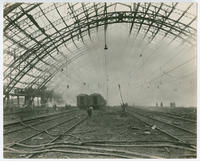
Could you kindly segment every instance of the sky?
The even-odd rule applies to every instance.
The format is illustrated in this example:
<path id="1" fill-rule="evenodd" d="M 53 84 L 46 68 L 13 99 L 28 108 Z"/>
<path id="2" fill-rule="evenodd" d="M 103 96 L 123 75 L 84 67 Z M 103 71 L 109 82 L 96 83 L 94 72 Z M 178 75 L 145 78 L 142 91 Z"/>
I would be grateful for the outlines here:
<path id="1" fill-rule="evenodd" d="M 131 105 L 139 105 L 152 106 L 163 101 L 164 106 L 169 106 L 170 102 L 175 102 L 177 106 L 196 106 L 196 57 L 196 47 L 188 48 L 185 44 L 178 46 L 173 42 L 172 45 L 168 45 L 165 41 L 154 42 L 148 45 L 141 35 L 137 36 L 128 34 L 130 26 L 127 24 L 116 24 L 108 26 L 107 35 L 107 40 L 108 50 L 104 50 L 105 41 L 104 40 L 104 32 L 102 28 L 98 33 L 94 32 L 92 36 L 92 40 L 87 43 L 88 49 L 84 52 L 85 54 L 70 64 L 65 66 L 64 70 L 56 75 L 48 84 L 48 88 L 53 90 L 63 95 L 65 102 L 71 104 L 76 104 L 76 95 L 83 93 L 89 94 L 94 93 L 101 93 L 107 100 L 109 105 L 119 105 L 121 101 L 119 93 L 118 84 L 120 84 L 124 101 Z M 107 94 L 107 86 L 108 88 L 108 97 Z"/>

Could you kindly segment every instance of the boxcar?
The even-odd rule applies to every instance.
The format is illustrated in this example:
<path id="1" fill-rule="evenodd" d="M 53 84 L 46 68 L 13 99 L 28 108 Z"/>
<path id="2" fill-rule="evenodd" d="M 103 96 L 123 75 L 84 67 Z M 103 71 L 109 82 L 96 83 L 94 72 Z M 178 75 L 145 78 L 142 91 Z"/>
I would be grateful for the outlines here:
<path id="1" fill-rule="evenodd" d="M 85 94 L 81 94 L 77 96 L 77 106 L 81 109 L 85 109 L 89 106 L 93 106 L 95 108 L 93 109 L 98 109 L 106 105 L 106 100 L 100 95 L 102 94 L 94 93 L 90 95 Z"/>
<path id="2" fill-rule="evenodd" d="M 77 96 L 77 105 L 80 109 L 84 109 L 88 107 L 89 103 L 89 96 L 86 94 L 81 94 Z"/>
<path id="3" fill-rule="evenodd" d="M 98 108 L 102 107 L 106 105 L 106 101 L 105 100 L 102 96 L 101 94 L 95 93 L 93 95 L 92 93 L 89 97 L 89 104 L 93 106 L 95 110 L 96 109 L 100 109 Z"/>

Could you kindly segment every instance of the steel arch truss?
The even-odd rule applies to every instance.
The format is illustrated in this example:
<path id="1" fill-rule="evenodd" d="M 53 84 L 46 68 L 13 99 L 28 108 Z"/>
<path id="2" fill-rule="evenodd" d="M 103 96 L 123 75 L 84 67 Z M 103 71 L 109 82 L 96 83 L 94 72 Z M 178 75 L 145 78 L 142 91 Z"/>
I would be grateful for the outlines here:
<path id="1" fill-rule="evenodd" d="M 174 3 L 95 3 L 51 3 L 47 4 L 35 3 L 32 4 L 20 3 L 5 5 L 4 12 L 4 84 L 5 88 L 3 92 L 8 93 L 12 92 L 15 87 L 25 87 L 34 86 L 40 88 L 50 81 L 53 76 L 64 67 L 65 64 L 69 64 L 82 55 L 87 48 L 87 42 L 92 38 L 92 34 L 98 30 L 100 26 L 118 23 L 126 23 L 130 24 L 130 35 L 139 36 L 150 43 L 165 39 L 170 44 L 175 41 L 189 45 L 195 45 L 196 41 L 196 16 L 190 13 L 195 4 L 189 2 L 184 10 L 179 9 L 180 3 Z M 56 18 L 51 18 L 51 14 L 57 15 Z M 43 20 L 45 23 L 41 23 Z"/>

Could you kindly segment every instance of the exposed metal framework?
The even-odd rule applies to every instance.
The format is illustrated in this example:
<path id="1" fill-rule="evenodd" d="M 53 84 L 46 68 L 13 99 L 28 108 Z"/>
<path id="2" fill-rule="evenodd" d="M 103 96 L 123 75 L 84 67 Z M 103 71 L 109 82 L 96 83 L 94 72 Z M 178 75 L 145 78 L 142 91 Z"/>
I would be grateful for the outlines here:
<path id="1" fill-rule="evenodd" d="M 189 45 L 194 45 L 196 41 L 196 25 L 195 27 L 196 16 L 190 13 L 194 4 L 189 2 L 184 10 L 179 8 L 180 3 L 47 3 L 49 4 L 41 3 L 15 3 L 13 4 L 6 4 L 4 7 L 4 85 L 4 93 L 11 93 L 15 87 L 36 87 L 40 88 L 53 78 L 57 72 L 61 70 L 65 64 L 69 64 L 82 55 L 87 48 L 87 41 L 92 39 L 92 34 L 99 29 L 100 26 L 106 26 L 110 24 L 121 23 L 130 23 L 129 35 L 133 34 L 133 29 L 136 30 L 136 36 L 141 34 L 146 42 L 151 43 L 157 38 L 159 40 L 166 39 L 169 43 L 178 40 Z"/>

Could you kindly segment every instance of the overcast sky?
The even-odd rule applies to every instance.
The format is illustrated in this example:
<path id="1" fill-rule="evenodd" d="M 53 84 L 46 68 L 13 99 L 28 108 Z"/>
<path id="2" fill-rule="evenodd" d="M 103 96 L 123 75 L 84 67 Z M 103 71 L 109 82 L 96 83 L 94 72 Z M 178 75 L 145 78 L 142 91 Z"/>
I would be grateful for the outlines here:
<path id="1" fill-rule="evenodd" d="M 121 103 L 117 84 L 120 84 L 124 101 L 131 105 L 133 104 L 142 105 L 153 105 L 162 101 L 165 105 L 169 105 L 170 102 L 175 101 L 178 106 L 196 106 L 196 60 L 194 57 L 196 54 L 196 48 L 189 48 L 185 45 L 177 46 L 175 43 L 169 46 L 165 41 L 154 42 L 149 45 L 139 36 L 137 37 L 133 34 L 130 38 L 128 35 L 129 27 L 127 23 L 108 26 L 107 37 L 108 50 L 104 50 L 104 33 L 102 29 L 97 33 L 95 32 L 92 36 L 92 40 L 88 44 L 88 48 L 85 55 L 79 58 L 69 65 L 65 67 L 63 72 L 59 72 L 48 84 L 48 88 L 53 89 L 57 92 L 62 93 L 65 101 L 71 104 L 76 104 L 76 96 L 81 93 L 101 93 L 106 99 L 106 93 L 107 81 L 106 70 L 108 77 L 108 103 L 111 105 L 116 105 Z M 105 63 L 105 54 L 106 56 L 106 63 Z M 66 88 L 68 84 L 70 88 Z"/>

